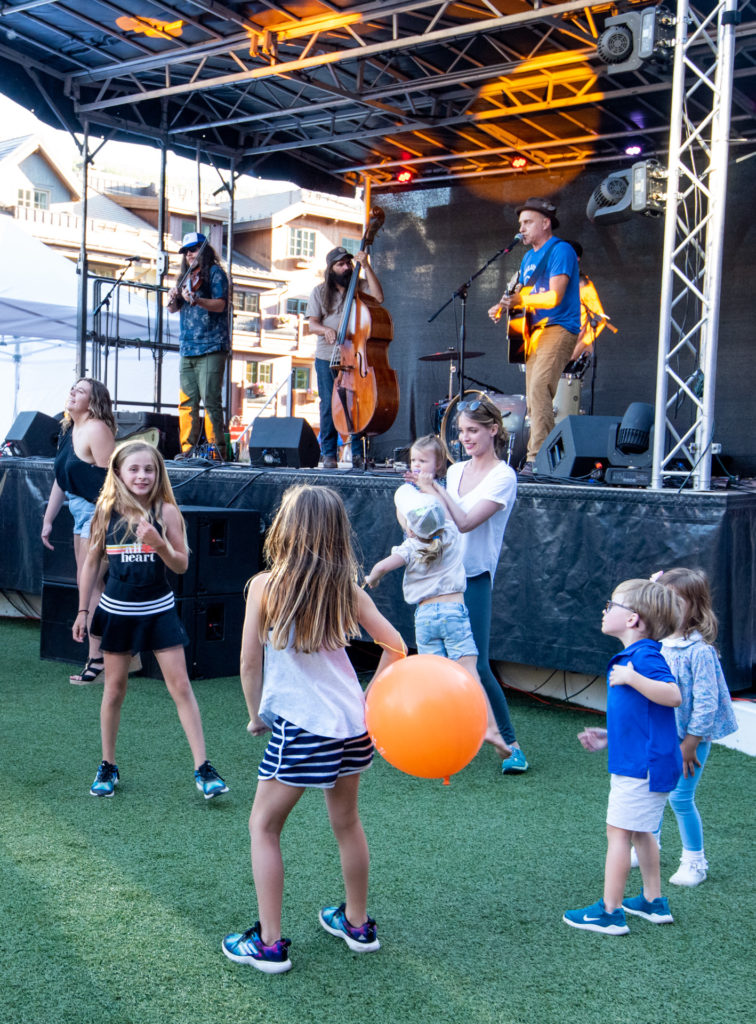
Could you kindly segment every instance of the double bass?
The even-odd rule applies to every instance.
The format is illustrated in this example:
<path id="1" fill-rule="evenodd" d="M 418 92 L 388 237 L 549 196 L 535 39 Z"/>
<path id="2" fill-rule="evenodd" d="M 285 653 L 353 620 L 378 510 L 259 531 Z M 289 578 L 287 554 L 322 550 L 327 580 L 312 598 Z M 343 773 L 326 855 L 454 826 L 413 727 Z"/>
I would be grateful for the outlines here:
<path id="1" fill-rule="evenodd" d="M 361 267 L 356 261 L 345 297 L 342 316 L 331 364 L 334 380 L 332 395 L 332 414 L 335 426 L 343 440 L 375 436 L 388 430 L 396 419 L 399 403 L 399 390 L 396 374 L 388 364 L 387 349 L 393 337 L 393 323 L 390 315 L 377 300 L 360 293 L 357 288 Z M 386 217 L 383 209 L 376 206 L 371 209 L 368 225 L 361 243 L 360 250 L 367 253 Z"/>

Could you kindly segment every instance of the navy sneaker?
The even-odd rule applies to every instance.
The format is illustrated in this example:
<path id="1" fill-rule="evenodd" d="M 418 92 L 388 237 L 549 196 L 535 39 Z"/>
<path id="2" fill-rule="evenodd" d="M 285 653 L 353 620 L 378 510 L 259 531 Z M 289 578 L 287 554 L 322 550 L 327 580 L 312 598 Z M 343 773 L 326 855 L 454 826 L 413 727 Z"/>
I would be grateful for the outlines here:
<path id="1" fill-rule="evenodd" d="M 507 758 L 503 760 L 501 768 L 502 774 L 513 773 L 523 773 L 528 770 L 529 765 L 523 751 L 517 747 L 513 747 L 511 755 Z"/>
<path id="2" fill-rule="evenodd" d="M 345 904 L 343 903 L 339 906 L 330 906 L 322 909 L 319 914 L 319 920 L 323 928 L 332 935 L 342 938 L 351 950 L 359 953 L 376 951 L 380 949 L 380 943 L 377 937 L 377 931 L 376 922 L 369 917 L 362 925 L 356 927 L 347 920 L 345 914 Z"/>
<path id="3" fill-rule="evenodd" d="M 90 789 L 90 795 L 101 797 L 112 797 L 114 794 L 114 789 L 119 781 L 119 773 L 116 765 L 103 760 L 99 766 L 93 783 Z"/>
<path id="4" fill-rule="evenodd" d="M 572 927 L 579 929 L 592 931 L 610 935 L 623 935 L 629 932 L 624 912 L 620 907 L 611 913 L 606 912 L 604 901 L 600 899 L 594 904 L 584 908 L 567 911 L 563 916 L 563 921 Z"/>
<path id="5" fill-rule="evenodd" d="M 280 939 L 270 946 L 263 945 L 260 935 L 260 921 L 243 933 L 229 933 L 222 941 L 222 950 L 225 956 L 234 962 L 248 964 L 263 972 L 272 974 L 285 972 L 291 969 L 292 963 L 288 956 L 288 949 L 291 943 L 289 939 Z"/>
<path id="6" fill-rule="evenodd" d="M 626 912 L 643 918 L 655 924 L 673 923 L 673 917 L 670 911 L 667 897 L 659 897 L 650 902 L 646 900 L 642 891 L 638 896 L 623 900 L 623 907 Z"/>
<path id="7" fill-rule="evenodd" d="M 206 799 L 210 799 L 228 791 L 228 787 L 220 776 L 207 759 L 199 768 L 194 771 L 194 776 L 197 787 L 203 794 Z"/>

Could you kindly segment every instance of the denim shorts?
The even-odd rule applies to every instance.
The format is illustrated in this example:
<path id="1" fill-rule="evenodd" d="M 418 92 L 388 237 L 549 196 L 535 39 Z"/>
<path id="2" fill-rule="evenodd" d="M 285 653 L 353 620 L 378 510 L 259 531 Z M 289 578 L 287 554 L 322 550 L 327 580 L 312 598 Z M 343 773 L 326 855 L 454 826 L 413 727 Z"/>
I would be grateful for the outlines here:
<path id="1" fill-rule="evenodd" d="M 467 608 L 463 602 L 429 602 L 418 605 L 415 615 L 415 630 L 417 651 L 421 654 L 435 654 L 456 660 L 466 656 L 472 656 L 477 658 L 478 652 L 473 636 Z"/>
<path id="2" fill-rule="evenodd" d="M 74 533 L 85 539 L 89 538 L 91 522 L 95 511 L 95 505 L 83 498 L 69 492 L 65 492 L 67 497 L 69 510 L 74 520 Z"/>
<path id="3" fill-rule="evenodd" d="M 359 773 L 367 769 L 372 762 L 374 750 L 372 742 L 367 733 L 344 739 L 334 739 L 317 736 L 277 715 L 272 727 L 272 733 L 258 769 L 258 780 L 275 779 L 290 786 L 331 789 L 340 777 Z"/>

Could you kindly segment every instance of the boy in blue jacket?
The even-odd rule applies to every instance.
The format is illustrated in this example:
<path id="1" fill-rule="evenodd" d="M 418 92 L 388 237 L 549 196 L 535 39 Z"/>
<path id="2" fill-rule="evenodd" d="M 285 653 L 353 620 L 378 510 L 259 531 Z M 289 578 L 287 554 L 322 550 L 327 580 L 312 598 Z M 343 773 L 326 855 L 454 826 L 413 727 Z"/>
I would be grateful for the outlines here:
<path id="1" fill-rule="evenodd" d="M 603 898 L 588 907 L 567 911 L 562 918 L 571 927 L 613 935 L 627 934 L 626 912 L 658 924 L 673 922 L 666 896 L 661 896 L 659 849 L 654 834 L 670 792 L 674 789 L 683 769 L 673 709 L 681 704 L 681 693 L 661 652 L 659 640 L 677 630 L 682 614 L 682 604 L 672 589 L 652 581 L 633 579 L 619 585 L 604 608 L 601 632 L 617 638 L 625 648 L 609 662 L 607 681 L 607 729 L 588 728 L 577 736 L 586 750 L 593 751 L 608 747 L 608 768 L 612 778 L 607 813 L 607 848 Z M 623 900 L 630 865 L 631 844 L 636 848 L 644 886 L 639 896 Z"/>

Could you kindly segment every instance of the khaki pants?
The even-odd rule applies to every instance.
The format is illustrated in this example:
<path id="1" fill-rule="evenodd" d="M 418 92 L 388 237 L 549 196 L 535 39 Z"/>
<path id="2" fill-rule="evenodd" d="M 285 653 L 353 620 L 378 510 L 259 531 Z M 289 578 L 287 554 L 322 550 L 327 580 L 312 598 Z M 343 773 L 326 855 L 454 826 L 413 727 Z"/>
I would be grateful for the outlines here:
<path id="1" fill-rule="evenodd" d="M 547 326 L 540 335 L 535 351 L 526 360 L 526 391 L 527 411 L 530 422 L 530 430 L 526 459 L 531 463 L 554 426 L 553 405 L 559 380 L 577 342 L 577 335 L 569 332 L 559 325 Z"/>
<path id="2" fill-rule="evenodd" d="M 222 388 L 227 358 L 226 351 L 218 351 L 201 356 L 180 358 L 179 432 L 182 452 L 198 445 L 202 428 L 202 420 L 200 416 L 200 400 L 205 405 L 205 433 L 207 441 L 214 444 L 225 459 L 225 427 L 223 419 Z"/>

